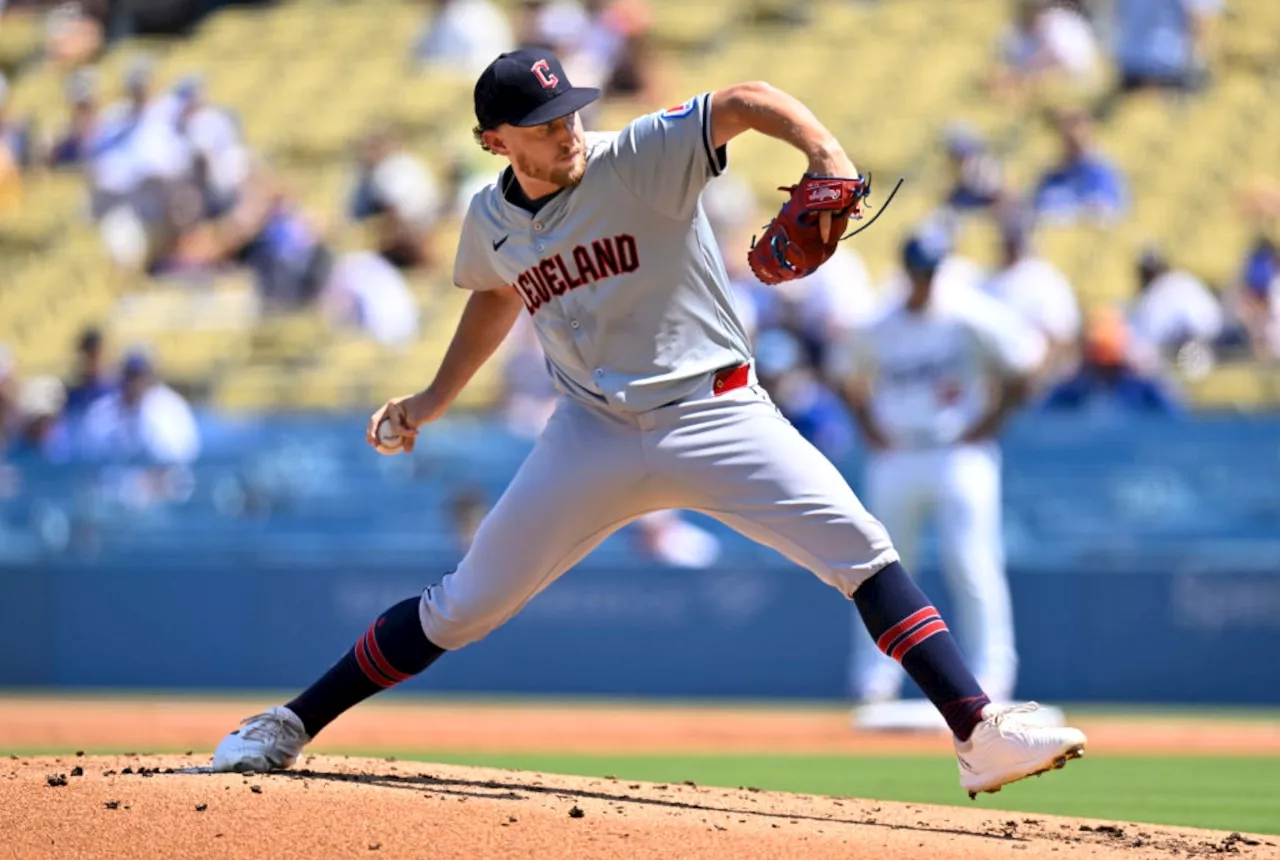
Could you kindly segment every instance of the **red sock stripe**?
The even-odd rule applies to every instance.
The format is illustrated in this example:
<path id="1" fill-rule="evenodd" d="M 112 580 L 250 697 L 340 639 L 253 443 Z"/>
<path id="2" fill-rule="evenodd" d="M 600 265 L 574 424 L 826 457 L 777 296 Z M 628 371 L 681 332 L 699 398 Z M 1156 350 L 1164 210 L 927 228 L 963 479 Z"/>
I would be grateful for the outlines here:
<path id="1" fill-rule="evenodd" d="M 910 629 L 931 618 L 940 617 L 936 609 L 930 605 L 916 611 L 884 632 L 877 640 L 877 646 L 883 653 L 888 653 L 895 640 L 907 633 Z"/>
<path id="2" fill-rule="evenodd" d="M 900 662 L 910 650 L 933 635 L 947 631 L 947 625 L 938 617 L 937 619 L 931 621 L 912 633 L 895 646 L 889 656 Z"/>
<path id="3" fill-rule="evenodd" d="M 375 629 L 372 625 L 366 632 L 364 638 L 369 654 L 372 658 L 375 665 L 382 674 L 396 683 L 400 683 L 410 679 L 411 675 L 400 672 L 392 667 L 381 651 L 376 638 Z"/>
<path id="4" fill-rule="evenodd" d="M 893 654 L 904 641 L 910 638 L 913 634 L 929 624 L 941 620 L 939 616 L 935 614 L 927 617 L 918 624 L 913 627 L 908 629 L 888 645 L 884 652 L 887 656 Z"/>
<path id="5" fill-rule="evenodd" d="M 385 676 L 375 667 L 366 650 L 365 643 L 365 637 L 361 637 L 357 642 L 353 650 L 357 661 L 361 669 L 368 678 L 376 684 L 384 688 L 388 688 L 394 686 L 396 682 Z"/>

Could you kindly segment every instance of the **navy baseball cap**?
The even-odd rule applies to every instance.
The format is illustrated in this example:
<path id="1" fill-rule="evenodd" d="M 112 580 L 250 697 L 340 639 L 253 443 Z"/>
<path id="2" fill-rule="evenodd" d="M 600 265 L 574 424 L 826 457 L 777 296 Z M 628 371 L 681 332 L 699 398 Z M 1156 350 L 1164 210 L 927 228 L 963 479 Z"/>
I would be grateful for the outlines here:
<path id="1" fill-rule="evenodd" d="M 911 271 L 931 272 L 937 269 L 950 251 L 950 239 L 943 230 L 932 225 L 918 230 L 909 237 L 902 249 L 902 262 L 905 268 Z"/>
<path id="2" fill-rule="evenodd" d="M 148 375 L 153 372 L 154 366 L 148 353 L 141 349 L 135 349 L 126 356 L 121 367 L 121 374 L 125 377 L 136 377 Z"/>
<path id="3" fill-rule="evenodd" d="M 481 74 L 476 84 L 474 94 L 476 118 L 482 130 L 489 130 L 503 124 L 526 127 L 540 125 L 578 111 L 600 97 L 600 90 L 595 88 L 573 87 L 559 61 L 551 52 L 538 49 L 522 49 L 500 55 Z"/>

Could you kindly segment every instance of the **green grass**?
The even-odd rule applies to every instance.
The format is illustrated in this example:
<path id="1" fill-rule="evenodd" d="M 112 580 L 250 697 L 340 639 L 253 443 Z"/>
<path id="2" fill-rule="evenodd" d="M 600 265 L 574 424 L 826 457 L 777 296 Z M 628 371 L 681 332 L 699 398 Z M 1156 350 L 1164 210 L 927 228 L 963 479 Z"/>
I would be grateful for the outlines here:
<path id="1" fill-rule="evenodd" d="M 700 784 L 735 787 L 743 784 L 772 790 L 999 809 L 1014 811 L 1280 834 L 1280 758 L 1177 757 L 1173 758 L 1109 756 L 1072 762 L 1066 769 L 1009 786 L 996 795 L 983 795 L 974 803 L 960 790 L 953 760 L 939 757 L 870 757 L 725 755 L 653 756 L 414 754 L 409 759 L 471 765 L 671 783 L 690 779 Z"/>

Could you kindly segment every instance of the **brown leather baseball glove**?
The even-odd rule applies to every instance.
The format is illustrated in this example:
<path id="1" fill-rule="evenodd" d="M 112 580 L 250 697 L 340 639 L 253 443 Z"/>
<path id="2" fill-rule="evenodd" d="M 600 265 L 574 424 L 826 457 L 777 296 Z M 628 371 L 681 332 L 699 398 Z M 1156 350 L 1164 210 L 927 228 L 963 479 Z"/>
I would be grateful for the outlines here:
<path id="1" fill-rule="evenodd" d="M 871 190 L 870 175 L 852 178 L 822 177 L 806 173 L 798 185 L 778 188 L 791 194 L 789 199 L 757 240 L 753 239 L 748 255 L 749 264 L 756 277 L 766 285 L 803 277 L 813 272 L 833 255 L 850 219 L 861 219 L 863 212 L 863 204 Z M 822 229 L 823 213 L 830 214 L 830 227 L 824 239 Z"/>

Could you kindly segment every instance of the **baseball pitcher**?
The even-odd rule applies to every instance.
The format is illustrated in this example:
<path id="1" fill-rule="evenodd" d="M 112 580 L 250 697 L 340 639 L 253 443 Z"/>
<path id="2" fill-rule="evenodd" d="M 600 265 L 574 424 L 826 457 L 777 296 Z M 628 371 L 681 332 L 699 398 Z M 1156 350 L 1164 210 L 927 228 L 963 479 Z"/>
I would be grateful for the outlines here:
<path id="1" fill-rule="evenodd" d="M 805 276 L 830 257 L 850 219 L 860 218 L 869 187 L 830 132 L 796 99 L 764 83 L 746 83 L 694 96 L 682 104 L 637 119 L 617 133 L 585 133 L 578 115 L 600 92 L 571 86 L 562 66 L 548 51 L 522 50 L 501 55 L 482 73 L 475 88 L 476 138 L 485 149 L 510 163 L 471 202 L 459 239 L 453 280 L 472 293 L 436 376 L 422 391 L 386 403 L 370 420 L 366 438 L 382 454 L 412 450 L 419 427 L 440 417 L 523 313 L 531 317 L 561 395 L 557 409 L 525 462 L 487 517 L 458 568 L 418 594 L 389 608 L 319 680 L 288 703 L 249 718 L 217 746 L 214 771 L 263 771 L 291 766 L 304 746 L 347 708 L 424 670 L 443 655 L 478 641 L 515 614 L 617 528 L 651 511 L 678 507 L 701 511 L 786 555 L 854 602 L 871 635 L 925 690 L 954 732 L 962 786 L 973 795 L 1064 763 L 1083 752 L 1086 737 L 1075 729 L 1038 729 L 1023 718 L 1035 706 L 995 707 L 964 663 L 944 621 L 907 574 L 884 527 L 866 511 L 841 476 L 779 413 L 755 379 L 750 348 L 727 285 L 726 271 L 700 203 L 701 189 L 726 169 L 729 141 L 749 131 L 780 139 L 804 154 L 809 169 L 748 254 L 752 267 L 766 283 Z"/>

